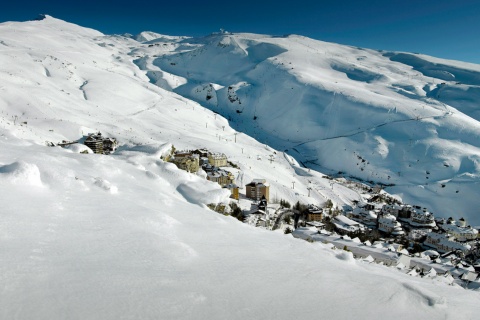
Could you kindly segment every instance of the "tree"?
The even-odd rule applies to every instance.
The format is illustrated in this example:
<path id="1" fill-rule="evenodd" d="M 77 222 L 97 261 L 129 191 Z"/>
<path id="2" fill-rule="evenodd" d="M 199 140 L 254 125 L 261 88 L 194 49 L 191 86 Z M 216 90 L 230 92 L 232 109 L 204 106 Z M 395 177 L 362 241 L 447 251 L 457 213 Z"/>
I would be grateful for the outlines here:
<path id="1" fill-rule="evenodd" d="M 284 232 L 284 234 L 291 234 L 292 232 L 292 230 L 288 227 L 287 227 Z"/>
<path id="2" fill-rule="evenodd" d="M 244 216 L 242 211 L 240 211 L 240 212 L 236 217 L 240 222 L 244 222 L 245 218 L 245 216 Z"/>
<path id="3" fill-rule="evenodd" d="M 285 208 L 291 208 L 291 204 L 287 201 L 282 199 L 280 201 L 280 205 Z"/>
<path id="4" fill-rule="evenodd" d="M 291 217 L 288 215 L 286 215 L 283 220 L 285 220 L 283 221 L 287 224 L 291 224 Z"/>
<path id="5" fill-rule="evenodd" d="M 300 208 L 301 206 L 299 201 L 297 201 L 293 208 L 295 210 L 300 211 Z"/>
<path id="6" fill-rule="evenodd" d="M 325 202 L 324 207 L 327 208 L 332 208 L 333 206 L 333 201 L 332 203 L 331 199 L 329 199 Z"/>
<path id="7" fill-rule="evenodd" d="M 245 220 L 244 219 L 243 213 L 241 209 L 235 202 L 231 202 L 229 205 L 231 209 L 231 216 L 235 217 L 236 218 L 241 221 Z"/>
<path id="8" fill-rule="evenodd" d="M 338 216 L 341 212 L 341 211 L 338 207 L 334 207 L 336 208 L 332 211 L 330 208 L 331 214 L 333 217 Z"/>

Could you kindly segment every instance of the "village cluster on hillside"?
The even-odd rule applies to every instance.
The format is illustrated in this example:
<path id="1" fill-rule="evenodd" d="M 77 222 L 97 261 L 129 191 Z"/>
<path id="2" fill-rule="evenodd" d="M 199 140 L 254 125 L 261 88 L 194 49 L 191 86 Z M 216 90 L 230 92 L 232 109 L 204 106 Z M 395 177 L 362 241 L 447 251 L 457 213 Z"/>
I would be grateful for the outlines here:
<path id="1" fill-rule="evenodd" d="M 206 149 L 187 150 L 179 151 L 173 147 L 162 159 L 175 164 L 178 168 L 194 174 L 200 175 L 230 191 L 232 201 L 229 205 L 223 204 L 209 204 L 211 209 L 221 213 L 231 215 L 244 223 L 270 230 L 281 230 L 285 233 L 312 242 L 318 241 L 351 252 L 355 258 L 369 263 L 373 262 L 395 267 L 413 276 L 425 276 L 440 279 L 448 284 L 458 281 L 467 283 L 478 279 L 480 270 L 480 240 L 478 227 L 472 228 L 463 217 L 456 221 L 452 218 L 446 219 L 435 218 L 434 214 L 419 206 L 404 204 L 388 195 L 378 188 L 367 188 L 362 190 L 364 201 L 354 203 L 352 207 L 336 208 L 329 199 L 322 206 L 315 204 L 303 204 L 298 201 L 292 206 L 288 201 L 280 199 L 270 202 L 270 184 L 264 179 L 254 179 L 243 186 L 237 186 L 235 175 L 231 172 L 231 168 L 240 169 L 223 153 L 210 152 Z M 82 143 L 94 153 L 109 154 L 119 146 L 114 138 L 103 137 L 100 132 L 85 136 Z M 80 142 L 62 141 L 61 143 L 48 145 L 68 146 Z"/>
<path id="2" fill-rule="evenodd" d="M 293 206 L 283 199 L 270 204 L 270 184 L 264 179 L 254 179 L 244 186 L 236 186 L 235 177 L 227 168 L 233 165 L 224 153 L 213 153 L 203 148 L 190 151 L 173 151 L 164 160 L 173 162 L 181 169 L 196 174 L 201 168 L 205 171 L 207 179 L 229 189 L 233 200 L 229 206 L 218 204 L 209 205 L 213 210 L 234 216 L 241 221 L 252 225 L 270 230 L 282 230 L 286 233 L 292 233 L 294 237 L 327 243 L 337 248 L 351 251 L 356 258 L 395 267 L 413 276 L 435 277 L 447 283 L 476 281 L 480 268 L 480 245 L 479 230 L 470 226 L 462 217 L 458 222 L 453 219 L 438 219 L 425 208 L 400 203 L 379 189 L 371 189 L 363 195 L 366 201 L 354 203 L 353 207 L 339 209 L 333 207 L 331 200 L 321 206 L 313 204 L 303 204 L 298 201 Z"/>

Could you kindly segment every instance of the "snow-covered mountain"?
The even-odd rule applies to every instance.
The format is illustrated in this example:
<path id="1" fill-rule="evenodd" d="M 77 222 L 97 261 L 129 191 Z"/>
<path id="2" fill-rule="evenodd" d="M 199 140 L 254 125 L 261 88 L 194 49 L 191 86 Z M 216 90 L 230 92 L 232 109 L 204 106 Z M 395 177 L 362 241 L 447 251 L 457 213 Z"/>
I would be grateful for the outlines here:
<path id="1" fill-rule="evenodd" d="M 427 204 L 436 202 L 417 190 L 432 191 L 424 182 L 420 190 L 413 174 L 383 177 L 411 156 L 424 156 L 411 166 L 419 173 L 430 162 L 430 181 L 445 181 L 445 191 L 455 186 L 464 186 L 457 195 L 461 201 L 446 193 L 438 201 L 456 201 L 458 208 L 472 208 L 476 198 L 468 196 L 478 179 L 474 103 L 461 112 L 453 97 L 475 91 L 476 67 L 442 61 L 463 84 L 447 83 L 437 88 L 431 75 L 424 76 L 394 59 L 414 64 L 418 56 L 390 53 L 389 55 L 314 41 L 296 36 L 276 38 L 258 35 L 217 34 L 197 40 L 146 33 L 141 37 L 106 35 L 47 16 L 42 21 L 0 23 L 0 319 L 252 319 L 318 317 L 345 319 L 354 315 L 359 318 L 388 314 L 390 318 L 472 318 L 477 314 L 478 293 L 447 285 L 438 281 L 415 278 L 384 267 L 355 261 L 349 252 L 334 250 L 320 243 L 313 244 L 274 232 L 262 231 L 208 210 L 205 204 L 225 201 L 230 194 L 216 184 L 159 159 L 173 144 L 178 149 L 203 147 L 227 154 L 241 171 L 234 171 L 240 185 L 259 177 L 271 182 L 272 197 L 321 203 L 330 198 L 338 207 L 360 199 L 360 194 L 341 184 L 324 178 L 324 174 L 304 168 L 292 157 L 368 179 L 364 171 L 376 170 L 375 182 L 384 179 L 396 184 L 394 190 Z M 93 131 L 117 138 L 121 147 L 112 155 L 79 154 L 77 148 L 47 148 L 45 141 L 78 140 Z M 427 74 L 436 68 L 425 63 L 413 67 Z M 410 143 L 404 136 L 414 129 L 419 138 Z M 376 76 L 383 65 L 397 71 Z M 439 92 L 443 103 L 428 96 Z M 421 85 L 431 77 L 430 88 Z M 347 65 L 339 55 L 349 56 Z M 309 198 L 307 188 L 314 186 Z"/>
<path id="2" fill-rule="evenodd" d="M 377 51 L 323 42 L 295 35 L 280 37 L 250 34 L 230 34 L 220 33 L 197 39 L 190 38 L 157 46 L 143 46 L 134 52 L 136 64 L 148 73 L 151 83 L 193 99 L 228 118 L 233 128 L 244 132 L 277 149 L 285 150 L 306 166 L 326 172 L 341 172 L 346 176 L 389 186 L 388 191 L 399 195 L 407 202 L 426 206 L 439 216 L 468 217 L 471 222 L 479 223 L 477 194 L 480 174 L 479 154 L 480 110 L 480 65 L 444 60 L 417 54 Z"/>

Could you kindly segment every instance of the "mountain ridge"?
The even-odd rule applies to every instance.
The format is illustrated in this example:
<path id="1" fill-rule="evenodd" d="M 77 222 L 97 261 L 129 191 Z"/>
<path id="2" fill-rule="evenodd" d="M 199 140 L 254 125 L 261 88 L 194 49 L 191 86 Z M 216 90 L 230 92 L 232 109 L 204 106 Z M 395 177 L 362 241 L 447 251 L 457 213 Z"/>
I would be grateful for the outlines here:
<path id="1" fill-rule="evenodd" d="M 437 214 L 446 217 L 458 212 L 473 219 L 477 202 L 473 196 L 479 169 L 478 123 L 471 118 L 478 118 L 477 103 L 480 69 L 478 65 L 446 60 L 408 53 L 379 51 L 323 42 L 299 36 L 277 37 L 236 33 L 232 34 L 211 34 L 203 44 L 190 50 L 160 52 L 145 50 L 141 61 L 148 60 L 151 69 L 138 66 L 148 72 L 156 70 L 169 77 L 180 77 L 187 80 L 180 85 L 167 88 L 194 100 L 227 117 L 235 128 L 245 132 L 278 149 L 290 151 L 302 163 L 334 172 L 342 172 L 365 181 L 395 186 L 386 190 L 402 195 L 409 202 L 421 201 L 416 195 L 425 191 L 423 202 Z M 364 145 L 370 145 L 373 150 L 380 148 L 384 152 L 371 155 Z M 340 152 L 336 146 L 340 140 L 346 152 Z M 453 146 L 456 139 L 468 147 Z M 359 165 L 357 153 L 361 155 L 364 165 Z M 199 40 L 186 39 L 196 44 L 203 42 Z M 468 184 L 465 175 L 473 179 Z M 465 192 L 464 197 L 457 197 L 460 192 Z M 428 149 L 436 152 L 428 156 Z M 324 155 L 337 155 L 333 159 Z M 461 148 L 468 152 L 459 154 Z M 451 143 L 442 144 L 445 139 Z M 396 155 L 388 158 L 388 153 Z"/>

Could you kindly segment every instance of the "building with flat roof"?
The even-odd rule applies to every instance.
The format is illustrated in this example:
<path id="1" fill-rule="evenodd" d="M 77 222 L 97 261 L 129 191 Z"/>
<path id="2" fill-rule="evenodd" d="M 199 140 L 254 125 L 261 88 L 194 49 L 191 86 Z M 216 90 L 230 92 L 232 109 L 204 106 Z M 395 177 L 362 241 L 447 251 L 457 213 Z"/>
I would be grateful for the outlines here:
<path id="1" fill-rule="evenodd" d="M 246 197 L 253 200 L 260 201 L 264 196 L 268 202 L 269 200 L 269 185 L 266 181 L 265 179 L 253 179 L 252 182 L 246 185 Z"/>

